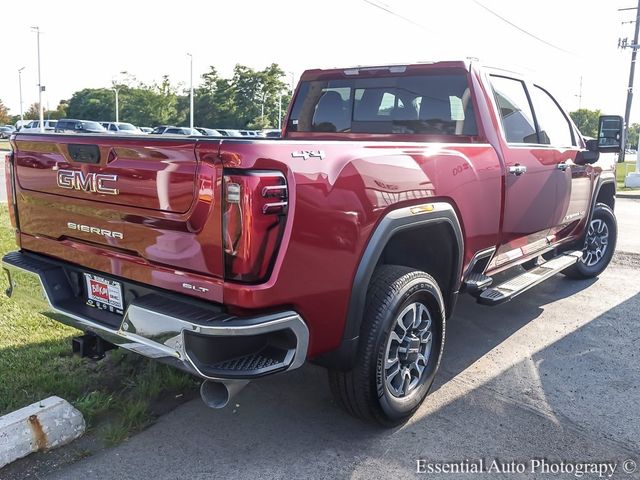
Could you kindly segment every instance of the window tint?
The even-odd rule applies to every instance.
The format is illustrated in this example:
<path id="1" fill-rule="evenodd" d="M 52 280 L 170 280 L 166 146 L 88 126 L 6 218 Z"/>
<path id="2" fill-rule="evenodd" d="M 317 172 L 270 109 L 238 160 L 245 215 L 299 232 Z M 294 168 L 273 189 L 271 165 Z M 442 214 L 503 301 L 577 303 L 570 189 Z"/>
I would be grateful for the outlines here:
<path id="1" fill-rule="evenodd" d="M 477 129 L 467 81 L 466 73 L 454 74 L 434 73 L 426 75 L 356 78 L 303 82 L 294 103 L 287 128 L 291 131 L 304 132 L 330 132 L 396 134 L 477 135 Z"/>
<path id="2" fill-rule="evenodd" d="M 504 77 L 491 76 L 491 81 L 499 110 L 506 139 L 508 143 L 538 143 L 531 107 L 522 81 Z"/>
<path id="3" fill-rule="evenodd" d="M 541 88 L 534 86 L 530 93 L 540 132 L 539 133 L 540 143 L 563 147 L 571 146 L 574 144 L 570 124 L 562 111 L 550 95 Z"/>

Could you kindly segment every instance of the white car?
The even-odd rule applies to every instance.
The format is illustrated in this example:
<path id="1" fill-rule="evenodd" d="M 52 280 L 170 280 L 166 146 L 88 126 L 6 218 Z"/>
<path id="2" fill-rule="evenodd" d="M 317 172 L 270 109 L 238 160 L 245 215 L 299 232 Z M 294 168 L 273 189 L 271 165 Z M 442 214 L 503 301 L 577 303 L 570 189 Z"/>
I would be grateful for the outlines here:
<path id="1" fill-rule="evenodd" d="M 19 129 L 22 132 L 30 131 L 32 132 L 36 132 L 40 131 L 40 120 L 33 120 Z M 54 131 L 58 121 L 56 120 L 44 120 L 44 131 Z"/>
<path id="2" fill-rule="evenodd" d="M 141 135 L 145 133 L 137 127 L 129 123 L 123 122 L 101 122 L 101 125 L 107 130 L 112 133 L 117 134 L 134 134 Z"/>

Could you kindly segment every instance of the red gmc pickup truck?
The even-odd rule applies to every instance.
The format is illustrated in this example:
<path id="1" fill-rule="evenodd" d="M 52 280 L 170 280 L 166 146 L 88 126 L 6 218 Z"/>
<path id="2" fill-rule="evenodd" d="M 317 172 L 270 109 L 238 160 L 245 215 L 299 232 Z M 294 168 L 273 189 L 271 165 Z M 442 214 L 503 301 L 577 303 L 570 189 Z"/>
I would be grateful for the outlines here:
<path id="1" fill-rule="evenodd" d="M 17 133 L 12 138 L 13 151 L 6 159 L 9 207 L 19 249 L 2 258 L 11 298 L 36 305 L 44 314 L 85 332 L 73 341 L 74 352 L 98 359 L 114 345 L 174 365 L 202 378 L 201 398 L 211 407 L 222 407 L 251 379 L 295 369 L 308 360 L 327 367 L 335 398 L 350 414 L 388 426 L 402 423 L 414 413 L 430 390 L 443 353 L 446 321 L 452 315 L 458 294 L 473 294 L 481 305 L 499 305 L 559 272 L 578 278 L 598 276 L 611 260 L 616 243 L 615 188 L 613 166 L 598 164 L 599 152 L 620 151 L 624 122 L 617 116 L 601 117 L 598 139 L 586 141 L 549 91 L 513 72 L 486 68 L 471 62 L 455 61 L 423 64 L 306 71 L 300 79 L 281 139 L 230 139 Z"/>

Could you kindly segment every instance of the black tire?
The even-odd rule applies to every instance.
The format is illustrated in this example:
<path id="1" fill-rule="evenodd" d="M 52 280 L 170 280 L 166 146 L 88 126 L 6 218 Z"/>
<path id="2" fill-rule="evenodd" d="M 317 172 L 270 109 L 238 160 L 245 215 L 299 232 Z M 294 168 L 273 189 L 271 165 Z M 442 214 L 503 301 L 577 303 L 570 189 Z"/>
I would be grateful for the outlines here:
<path id="1" fill-rule="evenodd" d="M 577 279 L 586 279 L 596 277 L 606 269 L 612 258 L 615 250 L 617 238 L 617 221 L 614 213 L 608 205 L 599 202 L 595 207 L 588 228 L 582 248 L 584 253 L 580 261 L 563 271 L 566 276 Z M 606 231 L 606 246 L 599 259 L 597 257 L 598 248 L 602 248 L 603 231 Z M 597 232 L 603 224 L 601 232 Z"/>
<path id="2" fill-rule="evenodd" d="M 442 295 L 436 281 L 427 273 L 400 266 L 384 265 L 375 270 L 367 295 L 367 301 L 361 328 L 355 367 L 349 371 L 329 370 L 329 382 L 334 398 L 350 414 L 358 418 L 376 422 L 389 428 L 398 425 L 409 419 L 422 403 L 429 391 L 440 363 L 444 344 L 445 316 Z M 394 395 L 391 390 L 397 377 L 384 368 L 387 358 L 394 350 L 398 369 L 402 371 L 400 389 L 405 389 L 405 370 L 401 367 L 406 363 L 412 362 L 406 387 L 406 395 Z M 397 337 L 391 338 L 392 330 L 402 331 L 403 323 L 412 316 L 418 324 L 413 331 L 405 330 L 403 335 L 408 344 L 406 352 L 399 353 L 401 344 L 394 348 L 394 343 L 398 343 Z M 426 362 L 419 360 L 423 365 L 421 374 L 417 374 L 418 353 Z M 407 313 L 402 317 L 398 316 L 406 309 Z M 422 332 L 418 338 L 416 332 Z"/>

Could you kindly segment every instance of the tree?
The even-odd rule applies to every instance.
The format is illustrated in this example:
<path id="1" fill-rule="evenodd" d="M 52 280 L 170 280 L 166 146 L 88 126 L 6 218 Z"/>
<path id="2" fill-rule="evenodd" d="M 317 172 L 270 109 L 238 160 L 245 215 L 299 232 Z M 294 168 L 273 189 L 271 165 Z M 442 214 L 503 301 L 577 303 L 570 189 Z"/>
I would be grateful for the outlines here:
<path id="1" fill-rule="evenodd" d="M 34 102 L 34 103 L 30 105 L 26 112 L 25 111 L 24 116 L 25 120 L 34 120 L 39 119 L 40 109 L 39 103 L 38 102 Z"/>
<path id="2" fill-rule="evenodd" d="M 601 114 L 601 110 L 591 110 L 582 108 L 570 113 L 572 119 L 578 128 L 582 135 L 595 138 L 598 134 L 599 118 Z"/>
<path id="3" fill-rule="evenodd" d="M 58 105 L 55 111 L 48 111 L 46 115 L 47 118 L 56 119 L 61 119 L 67 117 L 68 106 L 68 101 L 64 100 L 61 100 Z"/>
<path id="4" fill-rule="evenodd" d="M 115 120 L 115 96 L 112 90 L 104 88 L 98 89 L 84 89 L 74 93 L 68 104 L 67 114 L 71 118 L 100 121 L 111 121 Z"/>
<path id="5" fill-rule="evenodd" d="M 194 114 L 196 125 L 214 128 L 253 128 L 276 127 L 278 122 L 279 101 L 282 97 L 282 111 L 285 112 L 291 96 L 288 86 L 282 79 L 284 72 L 277 64 L 273 64 L 260 71 L 238 64 L 234 69 L 234 76 L 230 79 L 220 78 L 215 68 L 211 66 L 209 71 L 202 76 L 203 82 L 196 91 Z"/>
<path id="6" fill-rule="evenodd" d="M 194 125 L 212 128 L 251 128 L 278 127 L 278 100 L 282 97 L 282 111 L 285 112 L 291 97 L 291 93 L 286 83 L 282 81 L 284 73 L 277 64 L 272 64 L 260 72 L 242 65 L 236 65 L 232 79 L 221 78 L 213 65 L 202 77 L 202 83 L 195 88 L 194 109 Z M 184 126 L 189 124 L 189 93 L 182 84 L 173 84 L 168 76 L 163 76 L 161 82 L 148 85 L 137 81 L 134 76 L 126 72 L 122 72 L 113 86 L 119 90 L 119 120 L 142 126 L 155 126 L 161 124 L 171 124 Z M 74 93 L 71 99 L 61 102 L 56 111 L 48 112 L 51 118 L 69 117 L 89 120 L 110 121 L 115 120 L 115 94 L 111 88 L 82 89 Z"/>
<path id="7" fill-rule="evenodd" d="M 640 133 L 640 124 L 636 123 L 632 123 L 628 130 L 627 148 L 634 149 L 638 150 L 638 145 Z"/>
<path id="8" fill-rule="evenodd" d="M 10 117 L 8 108 L 3 104 L 2 100 L 0 100 L 0 124 L 7 124 L 11 122 L 11 117 Z"/>

